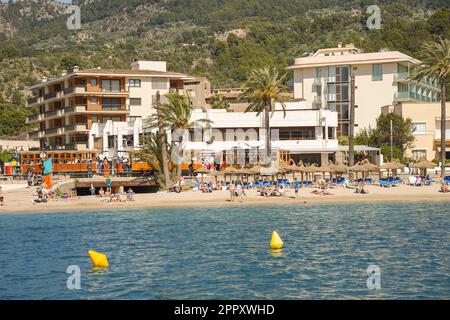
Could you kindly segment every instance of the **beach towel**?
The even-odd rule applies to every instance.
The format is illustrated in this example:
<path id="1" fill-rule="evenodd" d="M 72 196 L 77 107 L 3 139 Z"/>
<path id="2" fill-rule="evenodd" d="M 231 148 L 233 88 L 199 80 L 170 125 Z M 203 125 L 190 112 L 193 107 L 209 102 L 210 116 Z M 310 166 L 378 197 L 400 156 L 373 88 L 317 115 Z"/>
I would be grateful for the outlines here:
<path id="1" fill-rule="evenodd" d="M 52 158 L 50 157 L 43 162 L 44 170 L 43 174 L 46 175 L 51 174 L 53 173 L 52 162 Z"/>
<path id="2" fill-rule="evenodd" d="M 52 185 L 51 174 L 48 174 L 44 176 L 44 179 L 43 184 L 47 189 L 51 189 L 52 187 Z"/>

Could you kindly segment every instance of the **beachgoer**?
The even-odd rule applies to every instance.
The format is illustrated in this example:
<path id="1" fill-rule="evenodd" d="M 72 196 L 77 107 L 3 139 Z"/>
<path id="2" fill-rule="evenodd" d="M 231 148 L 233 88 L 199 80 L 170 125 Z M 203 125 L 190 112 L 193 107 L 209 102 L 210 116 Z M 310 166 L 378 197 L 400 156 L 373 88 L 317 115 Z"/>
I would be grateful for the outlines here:
<path id="1" fill-rule="evenodd" d="M 90 188 L 91 196 L 95 196 L 95 188 L 93 183 L 91 183 Z"/>
<path id="2" fill-rule="evenodd" d="M 105 192 L 103 188 L 100 188 L 99 193 L 99 197 L 104 197 L 105 196 Z"/>
<path id="3" fill-rule="evenodd" d="M 297 178 L 295 178 L 294 181 L 294 185 L 295 197 L 297 197 L 299 192 L 300 184 Z"/>
<path id="4" fill-rule="evenodd" d="M 440 192 L 445 193 L 449 193 L 450 191 L 447 185 L 443 182 L 440 189 Z"/>
<path id="5" fill-rule="evenodd" d="M 185 185 L 185 182 L 184 177 L 180 177 L 179 189 L 179 193 L 183 192 L 183 189 Z"/>
<path id="6" fill-rule="evenodd" d="M 110 177 L 111 176 L 107 176 L 105 180 L 106 186 L 107 193 L 108 192 L 112 193 L 111 192 L 111 185 L 112 181 Z"/>
<path id="7" fill-rule="evenodd" d="M 27 179 L 28 187 L 26 188 L 31 188 L 33 186 L 34 176 L 34 171 L 35 170 L 31 169 L 27 172 Z"/>
<path id="8" fill-rule="evenodd" d="M 127 199 L 127 201 L 132 202 L 134 201 L 134 191 L 130 188 L 129 188 L 126 195 Z"/>
<path id="9" fill-rule="evenodd" d="M 4 197 L 2 193 L 2 191 L 0 188 L 0 206 L 5 206 L 5 201 Z"/>
<path id="10" fill-rule="evenodd" d="M 234 201 L 235 193 L 235 184 L 233 180 L 230 184 L 229 188 L 230 194 L 230 201 L 232 202 Z"/>
<path id="11" fill-rule="evenodd" d="M 93 166 L 91 161 L 90 160 L 87 167 L 88 173 L 88 177 L 91 178 L 93 174 Z"/>

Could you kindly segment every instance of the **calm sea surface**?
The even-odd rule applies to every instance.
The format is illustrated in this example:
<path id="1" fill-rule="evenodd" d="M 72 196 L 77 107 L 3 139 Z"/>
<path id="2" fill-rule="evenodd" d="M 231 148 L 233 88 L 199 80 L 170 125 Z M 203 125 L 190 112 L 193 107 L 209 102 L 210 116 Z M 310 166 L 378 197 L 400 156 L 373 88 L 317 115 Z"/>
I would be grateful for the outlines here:
<path id="1" fill-rule="evenodd" d="M 384 205 L 374 204 L 290 206 L 234 207 L 155 209 L 120 211 L 0 215 L 0 299 L 347 299 L 405 299 L 450 298 L 450 209 L 448 204 L 430 203 L 396 203 Z M 108 255 L 110 268 L 106 270 L 91 270 L 91 263 L 87 253 L 90 248 Z M 367 267 L 375 264 L 381 268 L 381 290 L 371 291 L 367 288 Z M 66 268 L 71 265 L 78 265 L 81 270 L 81 290 L 68 290 Z M 286 244 L 282 252 L 272 252 L 268 247 L 272 230 L 277 230 Z"/>

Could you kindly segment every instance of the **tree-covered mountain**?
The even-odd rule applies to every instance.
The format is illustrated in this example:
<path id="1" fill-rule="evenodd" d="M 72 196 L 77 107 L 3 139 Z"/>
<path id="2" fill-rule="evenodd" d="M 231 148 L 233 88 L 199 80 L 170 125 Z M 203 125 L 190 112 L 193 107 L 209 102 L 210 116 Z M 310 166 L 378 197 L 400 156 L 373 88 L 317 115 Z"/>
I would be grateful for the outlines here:
<path id="1" fill-rule="evenodd" d="M 322 47 L 336 46 L 338 42 L 352 43 L 366 51 L 376 51 L 382 48 L 397 50 L 420 58 L 420 46 L 424 41 L 442 37 L 450 38 L 450 3 L 446 0 L 361 1 L 313 0 L 86 0 L 73 1 L 81 8 L 81 30 L 68 30 L 65 23 L 69 15 L 65 13 L 66 5 L 52 1 L 18 1 L 0 5 L 0 97 L 8 103 L 20 106 L 23 102 L 22 93 L 24 86 L 35 82 L 43 75 L 51 77 L 73 66 L 127 68 L 133 59 L 167 60 L 170 70 L 209 77 L 215 86 L 240 86 L 252 68 L 271 64 L 282 70 L 305 52 L 310 52 Z M 366 8 L 376 3 L 382 10 L 382 28 L 378 30 L 369 30 L 366 25 L 367 17 Z M 226 37 L 228 30 L 242 29 L 242 38 L 232 34 Z"/>

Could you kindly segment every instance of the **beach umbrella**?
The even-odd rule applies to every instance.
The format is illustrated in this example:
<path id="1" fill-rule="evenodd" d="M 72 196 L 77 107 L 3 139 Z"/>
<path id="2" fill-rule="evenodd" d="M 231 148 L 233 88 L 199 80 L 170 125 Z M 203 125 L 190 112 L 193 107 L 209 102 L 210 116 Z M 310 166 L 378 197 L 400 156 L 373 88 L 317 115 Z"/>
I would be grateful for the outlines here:
<path id="1" fill-rule="evenodd" d="M 216 186 L 218 183 L 218 176 L 223 175 L 223 173 L 219 171 L 213 171 L 209 174 L 215 178 Z"/>
<path id="2" fill-rule="evenodd" d="M 210 172 L 210 171 L 204 168 L 201 168 L 197 170 L 196 169 L 195 173 L 200 174 L 201 174 L 201 182 L 203 182 L 204 174 L 209 174 Z"/>
<path id="3" fill-rule="evenodd" d="M 311 164 L 313 165 L 308 166 L 303 169 L 303 172 L 307 174 L 307 176 L 312 175 L 310 176 L 314 177 L 314 174 L 318 172 L 318 166 L 315 164 Z"/>
<path id="4" fill-rule="evenodd" d="M 248 171 L 252 172 L 250 173 L 254 175 L 259 175 L 261 170 L 261 165 L 257 164 L 259 165 L 256 165 Z"/>
<path id="5" fill-rule="evenodd" d="M 230 175 L 230 182 L 231 180 L 232 175 L 236 174 L 237 169 L 231 166 L 229 167 L 224 170 L 223 169 L 223 173 L 225 176 L 225 181 L 226 179 L 226 175 Z"/>
<path id="6" fill-rule="evenodd" d="M 368 167 L 363 165 L 359 163 L 355 165 L 350 167 L 349 170 L 350 171 L 355 172 L 356 176 L 357 179 L 358 177 L 358 172 L 361 172 L 364 177 L 364 174 L 369 172 L 369 171 Z"/>
<path id="7" fill-rule="evenodd" d="M 436 164 L 430 161 L 426 160 L 422 160 L 412 165 L 414 166 L 411 167 L 416 168 L 420 170 L 423 170 L 424 174 L 423 173 L 424 177 L 427 173 L 427 169 L 434 169 L 436 166 Z"/>
<path id="8" fill-rule="evenodd" d="M 391 161 L 393 162 L 389 162 L 383 165 L 381 168 L 382 169 L 393 172 L 395 171 L 395 173 L 398 169 L 402 169 L 406 166 L 396 161 Z"/>
<path id="9" fill-rule="evenodd" d="M 287 170 L 292 173 L 292 179 L 295 180 L 295 172 L 300 172 L 301 168 L 294 163 L 288 167 Z"/>
<path id="10" fill-rule="evenodd" d="M 374 164 L 371 163 L 367 161 L 360 164 L 364 167 L 368 169 L 367 170 L 370 172 L 377 172 L 381 169 L 379 167 Z"/>
<path id="11" fill-rule="evenodd" d="M 349 171 L 349 167 L 346 165 L 342 163 L 332 164 L 331 166 L 334 170 L 335 173 L 342 173 L 340 174 L 347 173 Z"/>
<path id="12" fill-rule="evenodd" d="M 432 169 L 436 167 L 436 164 L 430 161 L 426 160 L 422 160 L 422 161 L 416 163 L 412 166 L 413 168 L 424 169 Z"/>

